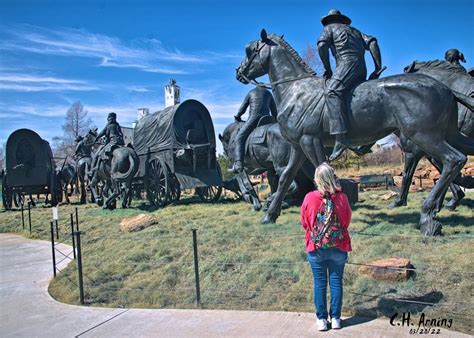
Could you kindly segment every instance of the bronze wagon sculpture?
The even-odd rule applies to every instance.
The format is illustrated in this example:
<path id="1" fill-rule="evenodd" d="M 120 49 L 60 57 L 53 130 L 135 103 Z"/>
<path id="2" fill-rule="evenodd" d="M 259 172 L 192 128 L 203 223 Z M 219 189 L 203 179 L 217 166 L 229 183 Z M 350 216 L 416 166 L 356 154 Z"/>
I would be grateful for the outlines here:
<path id="1" fill-rule="evenodd" d="M 6 144 L 5 157 L 5 166 L 2 179 L 2 196 L 4 208 L 7 210 L 11 209 L 13 201 L 18 206 L 21 202 L 25 194 L 51 194 L 51 203 L 53 206 L 57 205 L 61 187 L 59 180 L 55 172 L 55 164 L 50 146 L 48 142 L 40 137 L 36 132 L 28 129 L 20 129 L 15 131 L 9 136 Z"/>
<path id="2" fill-rule="evenodd" d="M 171 202 L 179 200 L 182 189 L 195 188 L 202 201 L 209 202 L 214 202 L 220 197 L 222 190 L 222 179 L 219 165 L 216 160 L 216 148 L 214 128 L 209 112 L 203 104 L 196 100 L 191 99 L 141 118 L 137 123 L 134 130 L 133 145 L 140 159 L 140 165 L 135 180 L 135 185 L 140 185 L 146 190 L 149 202 L 155 206 L 161 207 Z"/>

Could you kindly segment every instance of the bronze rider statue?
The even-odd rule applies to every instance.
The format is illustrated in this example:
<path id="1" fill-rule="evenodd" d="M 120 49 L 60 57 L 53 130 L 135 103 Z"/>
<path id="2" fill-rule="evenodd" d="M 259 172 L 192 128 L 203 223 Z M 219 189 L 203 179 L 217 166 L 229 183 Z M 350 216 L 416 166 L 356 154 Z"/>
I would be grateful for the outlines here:
<path id="1" fill-rule="evenodd" d="M 460 60 L 461 61 L 465 63 L 466 61 L 463 54 L 457 49 L 450 49 L 445 52 L 445 60 L 450 63 L 454 66 L 457 67 L 465 72 L 467 72 L 465 68 L 460 64 Z"/>
<path id="2" fill-rule="evenodd" d="M 84 138 L 80 135 L 76 138 L 75 142 L 76 141 L 75 155 L 74 155 L 76 159 L 80 159 L 86 157 L 91 157 L 92 147 L 92 145 L 86 145 L 84 142 Z"/>
<path id="3" fill-rule="evenodd" d="M 103 160 L 107 160 L 111 155 L 114 149 L 119 146 L 123 146 L 124 144 L 123 134 L 120 126 L 116 120 L 116 114 L 112 112 L 109 113 L 107 118 L 108 122 L 106 126 L 97 136 L 95 142 L 97 142 L 100 138 L 105 136 L 106 142 L 105 144 L 100 146 L 94 158 L 92 168 L 89 173 L 92 174 L 99 169 L 100 165 Z"/>
<path id="4" fill-rule="evenodd" d="M 363 33 L 351 26 L 351 19 L 339 12 L 339 10 L 331 9 L 328 14 L 321 19 L 323 30 L 317 42 L 318 51 L 325 70 L 324 75 L 325 81 L 325 98 L 327 112 L 330 120 L 330 134 L 336 135 L 336 140 L 334 149 L 329 159 L 331 161 L 337 159 L 349 145 L 349 141 L 346 136 L 347 130 L 344 109 L 344 99 L 346 94 L 356 86 L 366 80 L 367 71 L 364 57 L 365 50 L 369 50 L 372 56 L 375 66 L 375 71 L 370 75 L 369 79 L 376 79 L 382 71 L 382 65 L 379 47 L 376 39 Z M 329 48 L 336 61 L 336 70 L 332 72 L 329 59 Z"/>
<path id="5" fill-rule="evenodd" d="M 229 171 L 237 174 L 243 171 L 243 160 L 245 153 L 245 144 L 247 139 L 250 134 L 256 127 L 261 117 L 270 115 L 270 114 L 276 118 L 277 114 L 276 104 L 271 93 L 266 89 L 262 87 L 256 87 L 249 91 L 244 100 L 237 114 L 234 116 L 235 120 L 241 122 L 241 117 L 246 111 L 249 106 L 249 117 L 242 128 L 239 131 L 236 137 L 236 144 L 233 157 L 235 161 Z"/>

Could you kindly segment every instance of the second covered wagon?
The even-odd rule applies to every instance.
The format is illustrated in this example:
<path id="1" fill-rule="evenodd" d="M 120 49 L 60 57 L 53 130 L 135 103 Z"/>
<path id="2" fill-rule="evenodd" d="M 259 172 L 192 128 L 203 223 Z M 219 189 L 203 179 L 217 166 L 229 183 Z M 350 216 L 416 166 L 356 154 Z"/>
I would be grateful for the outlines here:
<path id="1" fill-rule="evenodd" d="M 140 165 L 136 178 L 136 182 L 145 188 L 150 203 L 156 206 L 163 206 L 180 198 L 181 190 L 195 188 L 201 199 L 207 202 L 213 202 L 219 198 L 222 191 L 222 178 L 219 165 L 216 160 L 216 147 L 214 127 L 208 110 L 203 104 L 196 100 L 191 99 L 145 116 L 138 121 L 134 130 L 133 145 L 140 159 Z"/>

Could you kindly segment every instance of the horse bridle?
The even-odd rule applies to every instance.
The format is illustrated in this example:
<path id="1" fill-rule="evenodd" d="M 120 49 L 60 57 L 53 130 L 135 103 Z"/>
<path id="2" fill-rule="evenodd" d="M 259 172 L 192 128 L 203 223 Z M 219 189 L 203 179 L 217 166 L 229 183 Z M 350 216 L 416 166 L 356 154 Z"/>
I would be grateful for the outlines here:
<path id="1" fill-rule="evenodd" d="M 266 44 L 266 43 L 262 41 L 260 46 L 257 45 L 251 56 L 247 61 L 243 67 L 239 66 L 237 69 L 237 74 L 246 81 L 258 87 L 262 87 L 268 89 L 272 89 L 273 86 L 284 83 L 292 82 L 307 78 L 314 77 L 314 74 L 309 74 L 298 77 L 280 80 L 272 82 L 266 83 L 259 82 L 254 79 L 250 79 L 243 74 L 251 64 L 256 57 L 260 54 L 260 52 Z M 258 62 L 262 71 L 264 68 L 259 57 Z M 256 41 L 258 45 L 261 41 Z M 242 70 L 239 69 L 242 68 Z"/>

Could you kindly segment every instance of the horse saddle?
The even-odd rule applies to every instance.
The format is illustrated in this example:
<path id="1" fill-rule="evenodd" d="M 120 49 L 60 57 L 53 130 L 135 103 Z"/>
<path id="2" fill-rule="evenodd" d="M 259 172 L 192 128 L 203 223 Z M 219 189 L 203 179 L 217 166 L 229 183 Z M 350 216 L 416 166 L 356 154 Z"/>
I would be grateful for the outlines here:
<path id="1" fill-rule="evenodd" d="M 249 137 L 247 141 L 247 145 L 250 144 L 259 145 L 266 144 L 267 138 L 267 133 L 268 129 L 274 122 L 273 123 L 260 126 L 253 130 Z"/>
<path id="2" fill-rule="evenodd" d="M 259 120 L 257 126 L 258 127 L 270 124 L 276 123 L 276 121 L 274 117 L 270 115 L 264 115 L 266 116 L 262 116 Z"/>

